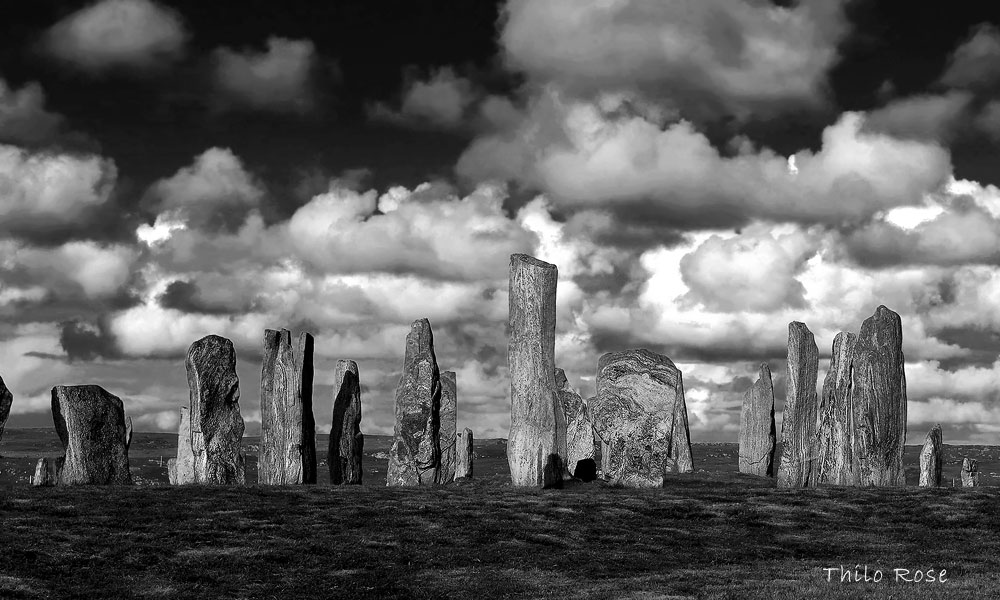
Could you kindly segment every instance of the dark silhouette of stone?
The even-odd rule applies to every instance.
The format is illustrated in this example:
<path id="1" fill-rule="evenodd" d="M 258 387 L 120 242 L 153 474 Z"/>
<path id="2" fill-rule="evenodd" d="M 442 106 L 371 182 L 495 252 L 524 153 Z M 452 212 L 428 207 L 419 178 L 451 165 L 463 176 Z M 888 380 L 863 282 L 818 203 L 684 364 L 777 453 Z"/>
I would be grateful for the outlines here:
<path id="1" fill-rule="evenodd" d="M 903 452 L 906 434 L 906 418 L 907 410 L 901 324 L 900 316 L 884 306 L 879 306 L 873 315 L 864 321 L 852 354 L 852 371 L 851 402 L 853 413 L 855 484 L 862 486 L 904 486 Z"/>
<path id="2" fill-rule="evenodd" d="M 457 406 L 457 386 L 456 373 L 452 371 L 442 371 L 441 376 L 442 391 L 440 411 L 439 415 L 440 421 L 440 428 L 439 435 L 441 450 L 441 464 L 438 474 L 437 483 L 444 484 L 455 480 L 456 466 Z"/>
<path id="3" fill-rule="evenodd" d="M 511 383 L 511 421 L 507 452 L 512 484 L 523 487 L 561 487 L 563 478 L 565 457 L 558 454 L 565 448 L 566 424 L 555 380 L 554 348 L 558 271 L 556 266 L 524 254 L 513 254 L 510 259 L 509 282 L 509 342 L 508 355 Z"/>
<path id="4" fill-rule="evenodd" d="M 196 482 L 195 473 L 195 458 L 192 443 L 192 437 L 190 413 L 190 407 L 181 407 L 178 434 L 178 449 L 176 458 L 168 460 L 168 477 L 171 485 L 192 484 Z"/>
<path id="5" fill-rule="evenodd" d="M 975 459 L 965 458 L 963 459 L 961 476 L 962 482 L 962 487 L 979 487 L 979 479 L 978 464 Z"/>
<path id="6" fill-rule="evenodd" d="M 818 369 L 818 349 L 813 334 L 804 323 L 793 321 L 788 325 L 788 345 L 786 381 L 787 391 L 783 412 L 782 429 L 782 448 L 777 477 L 777 487 L 805 487 L 815 484 L 811 470 L 817 458 L 816 437 L 816 428 L 818 404 L 817 391 Z"/>
<path id="7" fill-rule="evenodd" d="M 924 487 L 940 487 L 942 478 L 943 448 L 943 437 L 940 425 L 936 424 L 927 434 L 919 458 L 920 467 L 919 486 Z"/>
<path id="8" fill-rule="evenodd" d="M 360 430 L 361 412 L 361 394 L 358 364 L 352 360 L 338 360 L 335 368 L 332 424 L 328 449 L 328 463 L 331 481 L 334 485 L 347 484 L 361 484 L 363 476 L 362 459 L 364 436 Z"/>
<path id="9" fill-rule="evenodd" d="M 597 376 L 597 395 L 589 406 L 594 428 L 604 444 L 602 460 L 604 478 L 626 487 L 658 487 L 664 485 L 666 473 L 693 471 L 693 465 L 683 384 L 681 372 L 668 357 L 643 349 L 604 354 L 599 360 Z"/>
<path id="10" fill-rule="evenodd" d="M 585 481 L 591 481 L 596 478 L 595 448 L 593 427 L 589 415 L 587 403 L 574 388 L 570 385 L 563 369 L 559 368 L 554 370 L 557 391 L 565 417 L 566 425 L 566 450 L 562 453 L 566 458 L 566 465 L 569 472 L 572 476 Z"/>
<path id="11" fill-rule="evenodd" d="M 473 478 L 474 459 L 473 442 L 473 433 L 471 429 L 466 428 L 462 431 L 457 433 L 456 440 L 456 468 L 455 479 L 466 478 Z"/>
<path id="12" fill-rule="evenodd" d="M 283 329 L 279 331 L 266 329 L 263 336 L 263 356 L 261 380 L 261 441 L 259 454 L 258 481 L 264 485 L 312 484 L 316 482 L 315 426 L 312 410 L 313 361 L 313 336 L 303 331 L 293 347 L 290 331 Z"/>
<path id="13" fill-rule="evenodd" d="M 771 374 L 767 364 L 761 363 L 759 370 L 759 378 L 745 393 L 742 407 L 738 465 L 739 472 L 749 474 L 768 477 L 774 477 L 774 458 L 776 442 L 776 433 L 774 411 L 774 397 Z"/>
<path id="14" fill-rule="evenodd" d="M 0 439 L 2 441 L 5 425 L 9 417 L 12 404 L 13 396 L 0 376 Z"/>
<path id="15" fill-rule="evenodd" d="M 434 483 L 441 463 L 440 442 L 439 438 L 440 428 L 441 382 L 433 346 L 433 336 L 428 319 L 415 320 L 406 339 L 406 347 L 403 370 L 395 395 L 395 417 L 394 442 L 390 450 L 387 478 L 387 486 L 405 486 L 428 485 Z"/>
<path id="16" fill-rule="evenodd" d="M 194 458 L 194 482 L 208 484 L 236 484 L 241 485 L 245 483 L 245 462 L 241 450 L 242 438 L 245 427 L 239 405 L 240 392 L 236 366 L 236 353 L 231 341 L 218 335 L 209 335 L 194 342 L 189 348 L 185 363 L 190 395 L 190 421 L 192 453 Z"/>
<path id="17" fill-rule="evenodd" d="M 824 380 L 819 410 L 819 426 L 817 435 L 818 455 L 814 474 L 818 484 L 853 485 L 855 478 L 854 456 L 853 447 L 854 418 L 851 403 L 852 369 L 852 353 L 858 337 L 851 333 L 839 332 L 833 340 L 831 364 Z"/>
<path id="18" fill-rule="evenodd" d="M 64 462 L 64 457 L 53 458 L 45 457 L 38 460 L 32 482 L 32 486 L 43 487 L 50 487 L 58 485 L 60 475 Z"/>
<path id="19" fill-rule="evenodd" d="M 76 386 L 56 386 L 52 388 L 51 403 L 54 425 L 65 452 L 63 466 L 59 476 L 59 485 L 128 485 L 132 483 L 129 467 L 125 414 L 122 400 L 97 385 L 80 385 Z"/>

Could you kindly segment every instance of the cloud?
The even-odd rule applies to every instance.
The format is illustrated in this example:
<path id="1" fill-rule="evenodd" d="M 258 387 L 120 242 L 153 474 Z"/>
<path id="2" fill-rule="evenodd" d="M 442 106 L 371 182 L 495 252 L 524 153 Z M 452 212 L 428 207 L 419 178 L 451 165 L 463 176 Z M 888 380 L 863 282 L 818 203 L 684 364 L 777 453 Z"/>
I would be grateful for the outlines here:
<path id="1" fill-rule="evenodd" d="M 425 126 L 444 129 L 456 129 L 464 124 L 471 106 L 480 98 L 481 94 L 470 80 L 456 75 L 453 69 L 446 66 L 432 71 L 427 79 L 421 79 L 411 74 L 406 77 L 400 107 L 395 109 L 383 103 L 377 103 L 367 108 L 369 117 L 375 120 L 420 127 Z"/>
<path id="2" fill-rule="evenodd" d="M 956 137 L 971 118 L 970 106 L 974 95 L 964 91 L 952 91 L 942 94 L 926 94 L 897 99 L 876 110 L 871 111 L 865 121 L 865 130 L 882 133 L 900 138 L 935 141 L 947 143 Z"/>
<path id="3" fill-rule="evenodd" d="M 138 255 L 137 249 L 126 245 L 105 245 L 89 241 L 73 241 L 54 248 L 21 247 L 15 257 L 17 266 L 30 272 L 35 282 L 44 283 L 51 291 L 57 291 L 67 283 L 78 285 L 87 298 L 106 298 L 117 294 L 129 278 Z"/>
<path id="4" fill-rule="evenodd" d="M 979 90 L 990 89 L 1000 82 L 1000 29 L 989 23 L 982 23 L 972 28 L 968 38 L 958 46 L 949 58 L 947 67 L 940 80 L 946 86 Z"/>
<path id="5" fill-rule="evenodd" d="M 134 70 L 155 68 L 171 63 L 182 56 L 188 35 L 180 15 L 174 10 L 149 0 L 102 0 L 73 13 L 57 23 L 45 33 L 44 46 L 52 56 L 86 71 L 96 73 L 115 67 L 127 67 Z"/>
<path id="6" fill-rule="evenodd" d="M 224 103 L 250 109 L 283 113 L 306 113 L 314 108 L 315 102 L 312 76 L 317 63 L 316 48 L 311 40 L 294 40 L 273 36 L 266 41 L 267 49 L 262 52 L 246 49 L 239 51 L 224 47 L 217 48 L 213 53 L 215 85 Z"/>
<path id="7" fill-rule="evenodd" d="M 9 143 L 31 145 L 39 145 L 52 139 L 58 131 L 64 120 L 61 115 L 47 111 L 45 107 L 45 95 L 41 85 L 36 82 L 29 82 L 19 89 L 12 89 L 5 80 L 0 79 L 0 143 Z"/>

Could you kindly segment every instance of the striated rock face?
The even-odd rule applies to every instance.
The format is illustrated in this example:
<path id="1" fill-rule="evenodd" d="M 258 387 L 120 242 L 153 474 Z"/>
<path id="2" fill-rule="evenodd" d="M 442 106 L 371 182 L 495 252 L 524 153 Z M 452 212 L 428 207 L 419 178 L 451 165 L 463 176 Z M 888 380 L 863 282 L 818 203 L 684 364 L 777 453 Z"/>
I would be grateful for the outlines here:
<path id="1" fill-rule="evenodd" d="M 907 412 L 901 322 L 899 315 L 884 306 L 879 306 L 873 315 L 864 321 L 852 354 L 852 371 L 851 400 L 854 422 L 854 460 L 856 465 L 855 484 L 862 486 L 904 486 L 903 452 L 906 434 L 906 416 Z"/>
<path id="2" fill-rule="evenodd" d="M 604 354 L 599 360 L 597 376 L 597 395 L 589 408 L 594 427 L 604 444 L 603 476 L 610 481 L 630 487 L 655 487 L 664 485 L 666 472 L 692 472 L 693 467 L 686 407 L 681 372 L 668 357 L 642 349 Z"/>
<path id="3" fill-rule="evenodd" d="M 360 430 L 361 412 L 361 394 L 358 365 L 354 360 L 338 360 L 335 368 L 332 424 L 328 449 L 328 463 L 331 481 L 334 485 L 345 484 L 361 484 L 363 475 L 362 460 L 364 437 Z"/>
<path id="4" fill-rule="evenodd" d="M 815 474 L 818 484 L 850 485 L 854 483 L 854 461 L 853 446 L 854 418 L 851 403 L 852 369 L 852 354 L 858 337 L 851 333 L 839 332 L 833 342 L 831 364 L 824 381 L 819 410 L 819 426 L 817 435 L 818 455 Z"/>
<path id="5" fill-rule="evenodd" d="M 236 370 L 236 354 L 231 340 L 215 335 L 209 335 L 193 343 L 189 348 L 185 363 L 190 395 L 190 431 L 194 468 L 194 483 L 221 484 L 245 484 L 245 462 L 240 449 L 245 426 L 239 407 L 239 382 Z"/>
<path id="6" fill-rule="evenodd" d="M 456 467 L 457 404 L 457 386 L 456 373 L 452 371 L 442 371 L 441 376 L 442 393 L 441 398 L 441 404 L 439 416 L 440 420 L 440 430 L 439 435 L 441 450 L 441 464 L 436 482 L 441 484 L 448 483 L 455 479 Z"/>
<path id="7" fill-rule="evenodd" d="M 315 426 L 312 409 L 313 363 L 314 340 L 311 334 L 303 332 L 293 347 L 290 331 L 283 329 L 279 331 L 266 329 L 263 338 L 263 357 L 261 381 L 261 442 L 259 456 L 259 483 L 266 485 L 312 484 L 316 482 Z"/>
<path id="8" fill-rule="evenodd" d="M 753 475 L 774 477 L 774 459 L 776 439 L 776 433 L 774 413 L 774 397 L 771 374 L 767 364 L 761 363 L 758 379 L 744 395 L 739 442 L 739 472 Z"/>
<path id="9" fill-rule="evenodd" d="M 456 447 L 456 468 L 455 479 L 473 477 L 474 456 L 473 447 L 473 433 L 471 429 L 466 428 L 461 432 L 457 432 Z"/>
<path id="10" fill-rule="evenodd" d="M 65 451 L 64 462 L 59 478 L 59 485 L 114 484 L 123 485 L 132 484 L 129 466 L 124 407 L 121 399 L 96 385 L 55 386 L 50 394 L 54 426 Z"/>
<path id="11" fill-rule="evenodd" d="M 557 266 L 524 254 L 512 254 L 510 261 L 509 284 L 509 342 L 508 355 L 511 383 L 511 421 L 507 452 L 513 486 L 558 487 L 562 485 L 565 459 L 560 453 L 565 446 L 566 424 L 555 381 L 554 347 L 555 337 Z"/>
<path id="12" fill-rule="evenodd" d="M 387 486 L 410 486 L 434 484 L 441 461 L 439 433 L 440 427 L 441 381 L 433 346 L 433 337 L 429 321 L 425 319 L 414 321 L 406 340 L 406 348 L 402 376 L 396 389 L 394 441 L 390 451 L 387 479 Z"/>
<path id="13" fill-rule="evenodd" d="M 177 466 L 177 458 L 170 458 L 167 463 L 167 467 L 168 481 L 170 485 L 178 485 Z"/>
<path id="14" fill-rule="evenodd" d="M 9 416 L 13 398 L 12 394 L 5 384 L 2 378 L 0 378 L 0 440 L 2 440 L 4 429 Z"/>
<path id="15" fill-rule="evenodd" d="M 560 453 L 566 457 L 566 466 L 571 475 L 585 481 L 593 481 L 596 477 L 596 456 L 593 427 L 589 415 L 587 403 L 569 383 L 563 369 L 558 368 L 554 370 L 557 391 L 566 421 L 566 450 Z"/>
<path id="16" fill-rule="evenodd" d="M 178 447 L 176 459 L 173 459 L 173 467 L 168 460 L 168 475 L 173 474 L 170 480 L 172 485 L 195 484 L 195 458 L 192 443 L 192 437 L 190 411 L 190 407 L 181 407 L 178 434 Z"/>
<path id="17" fill-rule="evenodd" d="M 919 458 L 920 465 L 919 486 L 924 487 L 941 487 L 943 456 L 943 437 L 940 425 L 936 424 L 927 434 Z"/>
<path id="18" fill-rule="evenodd" d="M 788 334 L 787 374 L 786 378 L 787 392 L 783 413 L 782 432 L 782 448 L 777 477 L 777 487 L 802 487 L 814 485 L 812 468 L 817 459 L 815 444 L 817 413 L 818 348 L 812 333 L 804 323 L 794 321 L 789 323 Z"/>
<path id="19" fill-rule="evenodd" d="M 964 458 L 963 460 L 961 476 L 962 480 L 962 487 L 979 487 L 979 478 L 978 465 L 976 459 Z"/>
<path id="20" fill-rule="evenodd" d="M 57 458 L 40 458 L 36 465 L 35 472 L 31 482 L 33 486 L 44 487 L 52 487 L 58 484 L 64 461 L 62 456 Z"/>

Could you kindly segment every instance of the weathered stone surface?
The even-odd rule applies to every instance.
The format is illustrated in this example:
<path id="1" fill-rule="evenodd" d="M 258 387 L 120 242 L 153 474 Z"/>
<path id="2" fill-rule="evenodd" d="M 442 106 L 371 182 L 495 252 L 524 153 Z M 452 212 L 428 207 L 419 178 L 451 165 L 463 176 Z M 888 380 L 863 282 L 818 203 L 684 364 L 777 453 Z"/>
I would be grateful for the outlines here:
<path id="1" fill-rule="evenodd" d="M 474 459 L 473 442 L 473 433 L 471 429 L 466 428 L 462 431 L 457 433 L 456 440 L 456 468 L 455 479 L 466 478 L 473 478 Z"/>
<path id="2" fill-rule="evenodd" d="M 439 435 L 440 425 L 441 381 L 433 346 L 433 336 L 428 319 L 421 319 L 413 322 L 410 332 L 407 336 L 403 372 L 396 390 L 394 442 L 390 450 L 387 478 L 387 486 L 410 486 L 434 484 L 441 460 Z"/>
<path id="3" fill-rule="evenodd" d="M 64 457 L 52 458 L 40 458 L 36 465 L 36 469 L 31 482 L 33 486 L 44 487 L 57 486 L 64 461 Z"/>
<path id="4" fill-rule="evenodd" d="M 439 415 L 440 421 L 440 428 L 439 437 L 441 449 L 441 465 L 438 472 L 437 483 L 444 484 L 455 480 L 456 466 L 457 406 L 457 380 L 456 373 L 452 371 L 442 371 L 441 375 L 442 395 Z"/>
<path id="5" fill-rule="evenodd" d="M 363 476 L 362 459 L 364 436 L 360 430 L 361 413 L 361 394 L 358 364 L 352 360 L 338 360 L 335 368 L 332 424 L 328 449 L 328 464 L 332 484 L 361 484 Z"/>
<path id="6" fill-rule="evenodd" d="M 873 315 L 864 321 L 852 354 L 852 371 L 851 400 L 854 422 L 854 458 L 856 466 L 855 484 L 862 486 L 904 486 L 903 452 L 906 434 L 906 420 L 907 408 L 901 324 L 900 316 L 884 306 L 879 306 Z"/>
<path id="7" fill-rule="evenodd" d="M 133 426 L 131 417 L 126 416 L 125 423 L 125 435 L 124 442 L 127 450 L 130 446 L 132 439 L 133 430 Z"/>
<path id="8" fill-rule="evenodd" d="M 787 392 L 783 411 L 782 430 L 782 447 L 777 476 L 777 487 L 803 487 L 813 485 L 812 467 L 816 460 L 817 451 L 815 438 L 818 404 L 817 391 L 818 369 L 818 349 L 813 334 L 804 323 L 793 321 L 788 325 L 788 346 L 786 380 Z"/>
<path id="9" fill-rule="evenodd" d="M 681 372 L 668 357 L 643 349 L 604 354 L 599 360 L 597 375 L 597 394 L 589 408 L 594 427 L 604 444 L 603 477 L 615 483 L 631 487 L 656 487 L 664 485 L 666 472 L 692 472 L 693 466 L 684 391 Z"/>
<path id="10" fill-rule="evenodd" d="M 919 458 L 920 467 L 919 486 L 924 487 L 937 487 L 941 486 L 943 455 L 943 439 L 941 426 L 937 424 L 927 433 Z"/>
<path id="11" fill-rule="evenodd" d="M 168 481 L 170 485 L 178 485 L 177 468 L 177 458 L 169 458 L 167 464 Z"/>
<path id="12" fill-rule="evenodd" d="M 190 420 L 192 453 L 194 458 L 194 482 L 210 484 L 245 484 L 245 461 L 240 449 L 245 426 L 239 407 L 240 390 L 236 367 L 236 353 L 231 341 L 218 335 L 209 335 L 194 342 L 189 348 L 185 363 L 190 395 Z"/>
<path id="13" fill-rule="evenodd" d="M 313 357 L 314 340 L 311 334 L 303 332 L 293 346 L 290 331 L 265 329 L 263 337 L 263 356 L 261 380 L 261 442 L 259 454 L 258 481 L 264 485 L 312 484 L 316 481 L 315 424 L 312 411 Z"/>
<path id="14" fill-rule="evenodd" d="M 596 456 L 593 427 L 590 418 L 587 403 L 574 388 L 570 385 L 563 369 L 559 368 L 554 370 L 557 391 L 566 420 L 566 450 L 560 453 L 566 457 L 566 468 L 572 476 L 585 481 L 591 481 L 596 478 Z"/>
<path id="15" fill-rule="evenodd" d="M 9 416 L 13 398 L 12 394 L 3 381 L 2 377 L 0 377 L 0 440 L 2 440 L 4 429 Z"/>
<path id="16" fill-rule="evenodd" d="M 741 426 L 739 440 L 739 453 L 738 464 L 739 472 L 749 474 L 768 477 L 774 477 L 774 458 L 776 442 L 776 433 L 774 411 L 774 394 L 770 369 L 767 364 L 760 364 L 758 379 L 744 395 L 741 418 Z"/>
<path id="17" fill-rule="evenodd" d="M 65 452 L 63 467 L 59 476 L 59 485 L 127 485 L 132 483 L 129 466 L 124 407 L 121 399 L 96 385 L 80 385 L 76 386 L 56 386 L 52 388 L 51 403 L 54 425 Z"/>
<path id="18" fill-rule="evenodd" d="M 962 487 L 979 487 L 979 479 L 978 464 L 975 459 L 965 458 L 963 460 L 961 476 L 962 482 Z"/>
<path id="19" fill-rule="evenodd" d="M 192 442 L 192 435 L 190 413 L 190 407 L 181 407 L 178 434 L 178 447 L 176 459 L 172 459 L 174 476 L 169 480 L 172 485 L 192 484 L 196 482 L 195 469 L 195 459 Z M 170 473 L 170 461 L 168 461 L 168 476 Z"/>
<path id="20" fill-rule="evenodd" d="M 851 333 L 839 332 L 833 340 L 831 364 L 824 380 L 819 410 L 819 426 L 817 435 L 818 455 L 815 474 L 818 484 L 853 485 L 854 481 L 853 424 L 853 414 L 851 406 L 852 368 L 852 353 L 858 337 Z"/>
<path id="21" fill-rule="evenodd" d="M 509 283 L 509 340 L 508 355 L 511 384 L 511 421 L 507 452 L 513 486 L 557 487 L 562 485 L 565 459 L 559 452 L 565 447 L 566 424 L 555 381 L 554 341 L 555 337 L 557 266 L 524 254 L 512 254 L 510 260 Z"/>

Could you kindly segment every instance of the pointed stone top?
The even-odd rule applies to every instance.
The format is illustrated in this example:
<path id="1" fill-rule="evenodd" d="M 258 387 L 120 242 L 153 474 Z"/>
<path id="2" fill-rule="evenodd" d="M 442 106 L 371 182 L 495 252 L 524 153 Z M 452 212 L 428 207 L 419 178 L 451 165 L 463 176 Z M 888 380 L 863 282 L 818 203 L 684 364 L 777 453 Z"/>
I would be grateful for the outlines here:
<path id="1" fill-rule="evenodd" d="M 565 387 L 568 382 L 564 369 L 560 368 L 555 368 L 554 372 L 556 387 L 560 389 Z"/>
<path id="2" fill-rule="evenodd" d="M 519 262 L 546 269 L 557 269 L 556 265 L 544 261 L 529 255 L 521 253 L 514 253 L 510 258 L 511 266 Z"/>
<path id="3" fill-rule="evenodd" d="M 797 330 L 801 332 L 810 333 L 811 335 L 811 332 L 806 324 L 802 322 L 797 321 L 793 321 L 789 323 L 788 327 L 790 335 L 793 330 Z"/>
<path id="4" fill-rule="evenodd" d="M 770 378 L 771 374 L 768 363 L 761 362 L 759 369 L 759 376 L 763 378 L 766 376 Z"/>

